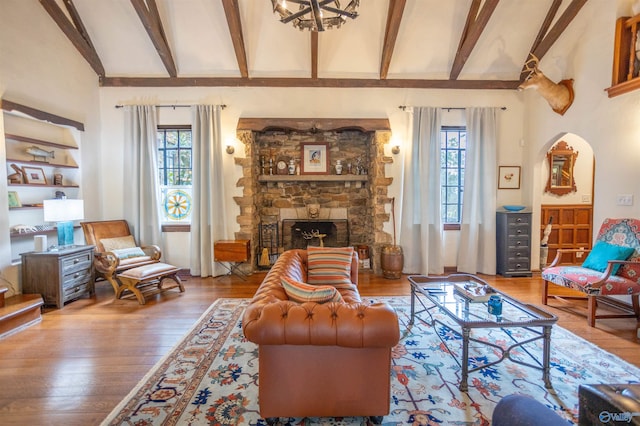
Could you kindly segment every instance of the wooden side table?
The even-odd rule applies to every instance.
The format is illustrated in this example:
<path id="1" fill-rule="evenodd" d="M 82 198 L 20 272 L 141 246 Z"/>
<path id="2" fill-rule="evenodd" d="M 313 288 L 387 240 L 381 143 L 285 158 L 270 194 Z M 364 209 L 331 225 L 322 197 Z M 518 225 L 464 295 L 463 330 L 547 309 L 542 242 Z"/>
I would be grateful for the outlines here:
<path id="1" fill-rule="evenodd" d="M 46 305 L 55 305 L 60 309 L 67 302 L 78 298 L 85 294 L 95 295 L 93 258 L 94 248 L 93 244 L 84 246 L 74 246 L 53 251 L 21 253 L 22 271 L 22 293 L 30 293 L 41 294 Z"/>
<path id="2" fill-rule="evenodd" d="M 246 276 L 242 271 L 238 270 L 241 263 L 249 261 L 251 257 L 250 240 L 220 240 L 215 242 L 214 243 L 214 260 L 219 263 L 228 270 L 230 274 L 235 274 L 244 279 Z M 228 267 L 224 262 L 229 263 Z"/>

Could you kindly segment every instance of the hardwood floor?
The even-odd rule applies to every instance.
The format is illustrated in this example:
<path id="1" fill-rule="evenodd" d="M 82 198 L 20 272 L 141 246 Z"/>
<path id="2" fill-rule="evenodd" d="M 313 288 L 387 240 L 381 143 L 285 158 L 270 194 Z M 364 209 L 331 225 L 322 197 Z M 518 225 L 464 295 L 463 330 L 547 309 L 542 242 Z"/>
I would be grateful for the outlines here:
<path id="1" fill-rule="evenodd" d="M 61 309 L 45 308 L 42 323 L 0 340 L 0 425 L 97 425 L 119 403 L 154 364 L 175 345 L 214 300 L 221 297 L 251 298 L 265 273 L 256 273 L 244 281 L 235 276 L 202 279 L 191 277 L 184 278 L 186 292 L 181 294 L 173 291 L 149 297 L 145 305 L 140 305 L 134 300 L 114 300 L 112 287 L 104 281 L 97 282 L 96 297 L 78 299 Z M 626 319 L 599 320 L 596 328 L 588 328 L 584 313 L 574 313 L 556 308 L 563 305 L 556 303 L 547 309 L 560 317 L 559 325 L 640 367 L 640 353 L 635 321 Z M 539 304 L 541 296 L 541 278 L 506 278 L 484 277 L 497 288 L 525 302 Z M 408 295 L 410 291 L 407 279 L 388 280 L 364 271 L 360 276 L 359 288 L 362 296 L 391 295 Z"/>

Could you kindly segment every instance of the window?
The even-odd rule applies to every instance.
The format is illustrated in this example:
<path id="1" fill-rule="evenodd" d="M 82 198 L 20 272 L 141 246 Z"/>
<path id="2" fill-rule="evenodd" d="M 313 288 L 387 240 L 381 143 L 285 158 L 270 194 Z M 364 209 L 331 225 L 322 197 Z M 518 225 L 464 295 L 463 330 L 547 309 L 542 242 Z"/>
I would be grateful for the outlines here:
<path id="1" fill-rule="evenodd" d="M 464 179 L 466 139 L 466 127 L 457 127 L 443 126 L 441 129 L 441 217 L 446 229 L 457 229 L 459 228 L 447 226 L 452 224 L 459 225 L 461 220 Z"/>
<path id="2" fill-rule="evenodd" d="M 159 126 L 158 131 L 158 167 L 163 217 L 160 219 L 166 223 L 190 223 L 192 200 L 192 135 L 190 126 Z"/>

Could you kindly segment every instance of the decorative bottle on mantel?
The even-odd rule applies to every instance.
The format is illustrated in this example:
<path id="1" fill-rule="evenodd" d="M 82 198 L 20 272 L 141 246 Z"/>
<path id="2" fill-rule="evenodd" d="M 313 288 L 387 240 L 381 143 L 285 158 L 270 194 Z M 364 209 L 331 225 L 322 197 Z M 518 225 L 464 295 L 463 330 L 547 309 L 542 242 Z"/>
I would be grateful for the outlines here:
<path id="1" fill-rule="evenodd" d="M 288 167 L 288 171 L 289 175 L 294 175 L 296 170 L 295 160 L 294 159 L 290 159 Z"/>
<path id="2" fill-rule="evenodd" d="M 335 170 L 337 175 L 341 175 L 343 170 L 343 166 L 342 165 L 341 160 L 336 160 Z"/>

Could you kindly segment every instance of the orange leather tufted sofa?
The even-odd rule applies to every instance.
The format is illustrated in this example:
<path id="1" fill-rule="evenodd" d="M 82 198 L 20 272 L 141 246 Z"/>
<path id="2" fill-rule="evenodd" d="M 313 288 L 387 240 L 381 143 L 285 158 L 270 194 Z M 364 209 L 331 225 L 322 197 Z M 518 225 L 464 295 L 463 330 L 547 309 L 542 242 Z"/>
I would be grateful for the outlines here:
<path id="1" fill-rule="evenodd" d="M 356 251 L 352 257 L 351 278 L 353 285 L 338 289 L 345 302 L 324 304 L 310 303 L 299 304 L 289 300 L 281 284 L 281 277 L 286 276 L 306 283 L 307 275 L 307 252 L 303 250 L 289 250 L 282 254 L 264 279 L 244 314 L 242 326 L 246 338 L 259 345 L 259 399 L 260 413 L 271 425 L 279 417 L 323 417 L 370 416 L 376 424 L 390 411 L 390 383 L 391 349 L 399 342 L 399 325 L 396 313 L 388 304 L 362 302 L 357 288 L 358 260 Z"/>

